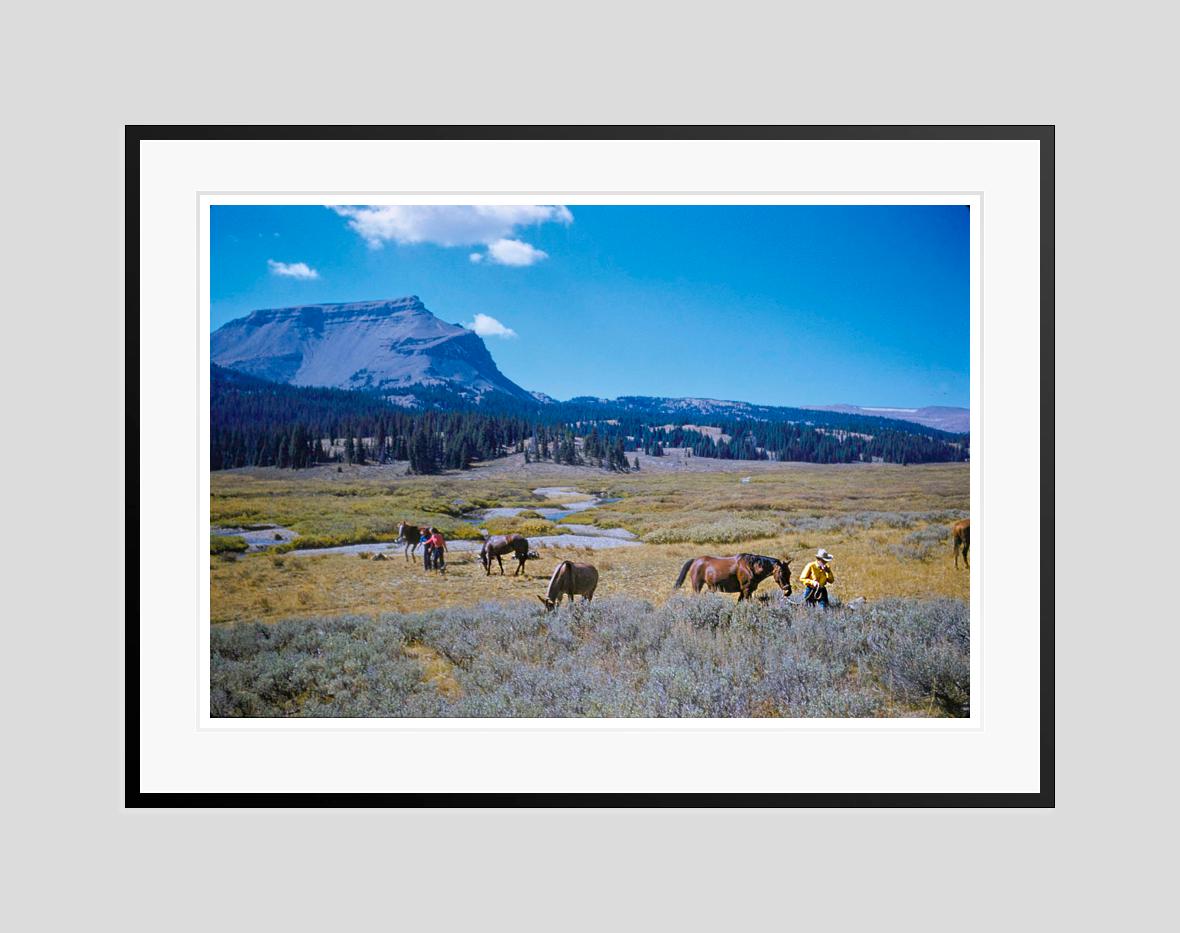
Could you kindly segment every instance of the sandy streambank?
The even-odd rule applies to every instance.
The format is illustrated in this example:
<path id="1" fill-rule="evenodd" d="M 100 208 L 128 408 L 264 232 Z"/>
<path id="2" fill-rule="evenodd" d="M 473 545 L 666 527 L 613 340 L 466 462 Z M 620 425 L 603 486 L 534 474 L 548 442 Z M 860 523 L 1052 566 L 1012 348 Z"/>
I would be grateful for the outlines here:
<path id="1" fill-rule="evenodd" d="M 288 542 L 298 537 L 297 533 L 290 529 L 275 525 L 269 525 L 261 528 L 245 529 L 238 527 L 211 527 L 211 535 L 215 537 L 235 536 L 243 538 L 247 543 L 249 551 L 263 550 L 272 546 Z"/>

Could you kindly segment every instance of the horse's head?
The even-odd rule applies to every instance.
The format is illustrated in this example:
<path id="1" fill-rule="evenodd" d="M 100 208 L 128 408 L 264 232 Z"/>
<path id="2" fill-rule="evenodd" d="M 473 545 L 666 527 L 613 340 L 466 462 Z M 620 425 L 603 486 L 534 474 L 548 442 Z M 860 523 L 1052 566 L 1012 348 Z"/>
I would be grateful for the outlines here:
<path id="1" fill-rule="evenodd" d="M 489 545 L 487 541 L 485 540 L 480 549 L 478 557 L 485 570 L 489 569 L 490 561 Z"/>
<path id="2" fill-rule="evenodd" d="M 775 572 L 778 562 L 776 559 L 759 555 L 747 554 L 749 555 L 742 555 L 745 559 L 750 570 L 757 575 L 760 580 L 765 578 Z"/>
<path id="3" fill-rule="evenodd" d="M 540 555 L 535 551 L 527 551 L 524 558 L 526 560 L 540 560 Z"/>
<path id="4" fill-rule="evenodd" d="M 790 596 L 792 592 L 792 587 L 790 577 L 790 557 L 776 561 L 773 573 L 774 579 L 776 583 L 781 589 L 785 596 Z"/>
<path id="5" fill-rule="evenodd" d="M 544 596 L 539 596 L 537 597 L 545 607 L 547 611 L 553 611 L 557 605 L 555 601 Z"/>

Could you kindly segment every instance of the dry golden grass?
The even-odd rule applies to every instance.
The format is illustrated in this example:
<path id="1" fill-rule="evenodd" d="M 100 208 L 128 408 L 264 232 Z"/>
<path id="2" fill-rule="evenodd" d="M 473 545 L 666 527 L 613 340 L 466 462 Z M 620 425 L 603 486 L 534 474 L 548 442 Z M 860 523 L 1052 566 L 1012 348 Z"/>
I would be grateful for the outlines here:
<path id="1" fill-rule="evenodd" d="M 497 506 L 532 508 L 557 505 L 571 497 L 549 499 L 533 494 L 534 487 L 575 486 L 579 491 L 625 498 L 595 511 L 640 533 L 664 527 L 669 520 L 684 524 L 718 519 L 728 512 L 758 519 L 767 515 L 823 515 L 860 511 L 920 511 L 968 508 L 968 465 L 963 463 L 908 466 L 859 464 L 835 466 L 690 459 L 692 471 L 615 474 L 588 468 L 534 464 L 526 467 L 519 456 L 468 471 L 439 477 L 407 477 L 400 467 L 348 466 L 339 474 L 332 465 L 301 471 L 258 469 L 213 472 L 211 476 L 211 518 L 214 525 L 230 526 L 269 523 L 289 526 L 304 535 L 345 535 L 359 528 L 378 534 L 394 532 L 401 519 L 447 528 L 463 524 L 457 516 L 471 508 Z"/>
<path id="2" fill-rule="evenodd" d="M 462 696 L 462 690 L 454 675 L 454 665 L 434 649 L 421 643 L 412 643 L 404 646 L 401 653 L 417 660 L 422 666 L 424 680 L 435 687 L 439 693 L 452 700 Z"/>
<path id="3" fill-rule="evenodd" d="M 406 562 L 400 553 L 385 561 L 362 560 L 356 555 L 311 556 L 252 554 L 235 561 L 212 559 L 212 622 L 219 623 L 259 619 L 269 621 L 295 616 L 416 611 L 448 606 L 473 605 L 485 600 L 533 600 L 544 591 L 550 573 L 559 560 L 570 559 L 594 564 L 601 571 L 597 596 L 631 595 L 662 604 L 673 592 L 672 585 L 684 560 L 707 553 L 723 556 L 742 550 L 791 558 L 794 579 L 819 545 L 835 554 L 837 582 L 832 591 L 846 601 L 861 595 L 869 599 L 891 596 L 969 598 L 969 571 L 955 570 L 949 545 L 929 561 L 900 560 L 887 546 L 901 541 L 909 532 L 904 529 L 856 530 L 802 540 L 796 535 L 743 543 L 740 548 L 680 544 L 593 551 L 576 548 L 543 549 L 541 561 L 528 563 L 528 577 L 512 577 L 513 564 L 506 563 L 506 574 L 487 576 L 473 553 L 456 553 L 450 556 L 446 576 L 424 572 L 420 560 Z M 761 589 L 772 592 L 774 584 L 767 580 Z"/>
<path id="4" fill-rule="evenodd" d="M 334 544 L 367 534 L 390 534 L 400 519 L 427 522 L 468 537 L 475 530 L 456 516 L 469 507 L 542 505 L 534 487 L 566 486 L 623 499 L 573 517 L 573 521 L 623 528 L 660 540 L 685 536 L 690 541 L 594 551 L 577 548 L 544 548 L 541 562 L 530 562 L 528 578 L 497 574 L 487 578 L 473 553 L 450 553 L 446 577 L 423 571 L 420 558 L 406 563 L 399 548 L 389 551 L 387 561 L 360 560 L 357 555 L 248 554 L 238 559 L 211 557 L 213 623 L 275 619 L 304 615 L 415 611 L 492 600 L 534 600 L 557 562 L 566 558 L 593 563 L 601 573 L 598 595 L 627 595 L 663 603 L 684 560 L 703 554 L 727 555 L 745 551 L 791 558 L 794 578 L 820 545 L 836 555 L 834 592 L 844 600 L 890 596 L 969 598 L 969 572 L 955 569 L 949 542 L 935 546 L 928 560 L 903 559 L 891 549 L 924 524 L 889 528 L 887 516 L 869 527 L 853 524 L 831 531 L 790 531 L 813 516 L 829 519 L 868 513 L 922 513 L 969 509 L 969 472 L 966 463 L 915 466 L 716 463 L 716 471 L 615 475 L 592 469 L 504 465 L 441 477 L 404 477 L 389 468 L 373 467 L 300 471 L 255 470 L 213 474 L 211 507 L 214 524 L 272 523 L 291 527 L 305 535 L 335 536 Z M 552 526 L 536 519 L 500 520 L 506 525 Z M 744 539 L 745 529 L 755 529 L 762 537 Z"/>

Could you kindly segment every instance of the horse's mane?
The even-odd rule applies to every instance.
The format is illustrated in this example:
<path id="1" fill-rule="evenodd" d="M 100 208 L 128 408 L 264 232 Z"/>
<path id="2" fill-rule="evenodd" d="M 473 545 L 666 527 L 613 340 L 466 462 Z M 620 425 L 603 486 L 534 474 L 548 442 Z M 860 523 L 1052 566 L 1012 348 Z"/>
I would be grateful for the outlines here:
<path id="1" fill-rule="evenodd" d="M 744 559 L 748 562 L 765 562 L 773 567 L 783 562 L 777 558 L 749 553 L 742 553 L 737 555 L 740 559 Z"/>
<path id="2" fill-rule="evenodd" d="M 554 598 L 554 588 L 557 576 L 564 566 L 572 562 L 568 560 L 563 560 L 557 565 L 552 574 L 547 589 L 546 594 L 547 598 L 552 599 Z"/>

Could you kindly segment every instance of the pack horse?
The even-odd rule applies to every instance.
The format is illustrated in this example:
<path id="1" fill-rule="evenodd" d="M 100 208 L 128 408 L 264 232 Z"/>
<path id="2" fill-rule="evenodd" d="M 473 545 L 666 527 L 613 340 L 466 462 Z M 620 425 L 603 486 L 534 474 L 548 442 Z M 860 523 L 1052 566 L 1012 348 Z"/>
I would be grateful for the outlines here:
<path id="1" fill-rule="evenodd" d="M 673 588 L 680 588 L 687 578 L 695 594 L 704 589 L 725 593 L 737 592 L 739 601 L 750 599 L 760 583 L 771 575 L 784 594 L 790 597 L 792 590 L 790 579 L 790 558 L 780 559 L 744 553 L 735 556 L 722 558 L 704 556 L 688 560 L 682 567 Z"/>
<path id="2" fill-rule="evenodd" d="M 491 563 L 493 559 L 498 563 L 501 575 L 504 574 L 502 555 L 509 554 L 519 562 L 513 575 L 524 574 L 526 561 L 539 559 L 539 555 L 534 551 L 530 551 L 528 539 L 518 534 L 490 536 L 484 543 L 479 554 L 480 561 L 484 567 L 486 575 L 490 575 Z"/>

